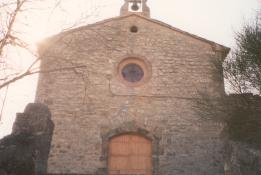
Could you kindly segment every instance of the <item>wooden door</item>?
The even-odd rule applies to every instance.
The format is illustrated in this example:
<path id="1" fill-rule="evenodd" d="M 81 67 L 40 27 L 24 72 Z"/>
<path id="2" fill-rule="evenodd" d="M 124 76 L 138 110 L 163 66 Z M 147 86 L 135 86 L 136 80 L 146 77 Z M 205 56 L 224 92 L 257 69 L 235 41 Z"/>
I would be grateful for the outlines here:
<path id="1" fill-rule="evenodd" d="M 109 174 L 112 175 L 151 175 L 152 173 L 152 150 L 151 141 L 143 137 L 136 135 L 132 135 L 128 134 L 130 135 L 122 135 L 111 139 L 109 145 Z"/>

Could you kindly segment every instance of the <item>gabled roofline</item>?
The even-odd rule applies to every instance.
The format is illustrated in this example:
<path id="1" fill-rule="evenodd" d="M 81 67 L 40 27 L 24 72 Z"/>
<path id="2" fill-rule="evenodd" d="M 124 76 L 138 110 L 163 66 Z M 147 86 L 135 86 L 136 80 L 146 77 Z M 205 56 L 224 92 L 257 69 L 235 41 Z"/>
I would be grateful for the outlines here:
<path id="1" fill-rule="evenodd" d="M 63 36 L 69 34 L 73 32 L 78 31 L 91 27 L 98 25 L 104 24 L 112 21 L 119 20 L 133 16 L 135 16 L 162 26 L 170 29 L 183 34 L 191 37 L 196 39 L 207 43 L 211 45 L 213 50 L 214 50 L 217 52 L 221 52 L 224 58 L 226 57 L 230 50 L 230 48 L 225 46 L 196 35 L 190 33 L 177 28 L 158 20 L 150 18 L 148 18 L 144 16 L 133 13 L 134 14 L 129 14 L 127 15 L 110 18 L 101 21 L 95 22 L 97 23 L 90 24 L 73 29 L 59 33 L 50 37 L 49 37 L 38 44 L 37 43 L 38 48 L 41 46 L 45 47 L 38 52 L 43 53 L 46 48 L 44 43 L 47 41 L 51 41 L 55 42 L 61 38 Z"/>

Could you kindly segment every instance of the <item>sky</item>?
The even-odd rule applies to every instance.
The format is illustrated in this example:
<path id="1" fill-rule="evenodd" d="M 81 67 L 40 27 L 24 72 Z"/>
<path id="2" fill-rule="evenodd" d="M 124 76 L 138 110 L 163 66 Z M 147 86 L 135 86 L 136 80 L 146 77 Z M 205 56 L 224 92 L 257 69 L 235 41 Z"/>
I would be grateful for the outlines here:
<path id="1" fill-rule="evenodd" d="M 148 5 L 151 11 L 151 18 L 159 20 L 180 29 L 226 46 L 233 48 L 235 47 L 234 37 L 236 32 L 241 30 L 242 26 L 255 18 L 256 9 L 261 9 L 261 0 L 148 0 Z M 40 41 L 49 36 L 55 34 L 72 27 L 89 24 L 93 23 L 97 21 L 113 17 L 119 16 L 121 6 L 125 0 L 63 0 L 59 6 L 55 6 L 51 3 L 47 4 L 38 4 L 42 8 L 33 11 L 20 17 L 23 24 L 26 20 L 27 25 L 18 25 L 17 27 L 24 32 L 22 37 L 35 48 L 36 44 Z M 23 112 L 25 105 L 34 101 L 34 97 L 37 86 L 37 75 L 22 79 L 9 87 L 3 115 L 0 121 L 0 138 L 10 133 L 12 128 L 12 124 L 15 118 L 17 112 Z M 31 62 L 29 55 L 17 50 L 19 59 L 15 59 L 13 63 L 22 68 Z M 2 91 L 0 99 L 5 97 Z"/>

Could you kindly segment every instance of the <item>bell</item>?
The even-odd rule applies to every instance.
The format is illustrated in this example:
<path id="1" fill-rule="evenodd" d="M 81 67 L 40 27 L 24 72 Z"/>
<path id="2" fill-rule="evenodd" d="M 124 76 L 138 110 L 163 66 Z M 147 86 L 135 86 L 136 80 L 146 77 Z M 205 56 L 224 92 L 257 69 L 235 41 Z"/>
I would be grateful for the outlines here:
<path id="1" fill-rule="evenodd" d="M 133 2 L 132 6 L 131 7 L 132 10 L 135 11 L 139 10 L 139 7 L 137 2 Z"/>

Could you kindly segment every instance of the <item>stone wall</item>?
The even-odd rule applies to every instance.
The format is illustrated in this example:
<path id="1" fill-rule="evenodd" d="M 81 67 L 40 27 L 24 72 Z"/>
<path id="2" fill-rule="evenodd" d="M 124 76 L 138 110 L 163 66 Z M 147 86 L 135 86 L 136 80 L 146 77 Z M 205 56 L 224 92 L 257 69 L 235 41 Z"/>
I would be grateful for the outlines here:
<path id="1" fill-rule="evenodd" d="M 226 150 L 227 150 L 225 166 L 225 175 L 260 175 L 261 173 L 261 152 L 260 148 L 253 147 L 253 145 L 247 144 L 240 142 L 228 141 L 230 142 L 227 142 Z"/>
<path id="2" fill-rule="evenodd" d="M 230 109 L 231 107 L 232 112 L 230 112 L 231 115 L 226 128 L 227 134 L 226 144 L 225 149 L 226 151 L 224 157 L 226 157 L 225 166 L 225 175 L 257 175 L 261 174 L 261 121 L 260 123 L 261 115 L 261 97 L 257 95 L 249 94 L 230 94 L 227 99 Z"/>
<path id="3" fill-rule="evenodd" d="M 48 72 L 40 75 L 36 98 L 37 102 L 45 103 L 50 108 L 55 127 L 48 165 L 48 172 L 54 174 L 107 174 L 108 152 L 107 146 L 110 138 L 116 135 L 126 133 L 133 133 L 143 135 L 149 135 L 154 145 L 153 158 L 153 175 L 163 175 L 201 175 L 206 174 L 217 175 L 223 173 L 223 144 L 218 135 L 223 128 L 222 124 L 206 121 L 202 121 L 193 108 L 195 98 L 198 98 L 198 91 L 206 91 L 214 97 L 224 95 L 223 78 L 217 75 L 216 68 L 212 63 L 223 58 L 224 53 L 217 49 L 221 47 L 214 43 L 170 27 L 157 21 L 132 15 L 127 17 L 122 17 L 66 32 L 52 38 L 48 40 L 40 46 L 41 61 L 41 70 Z M 130 57 L 136 57 L 145 61 L 148 70 L 151 70 L 150 79 L 139 86 L 127 86 L 119 77 L 118 66 L 121 61 Z M 133 33 L 129 30 L 133 26 L 138 27 L 138 32 Z"/>
<path id="4" fill-rule="evenodd" d="M 47 161 L 51 143 L 52 133 L 54 126 L 51 120 L 51 116 L 50 112 L 46 106 L 41 104 L 28 104 L 24 112 L 18 114 L 14 124 L 12 134 L 3 138 L 0 142 L 0 175 L 46 175 L 47 171 Z"/>

